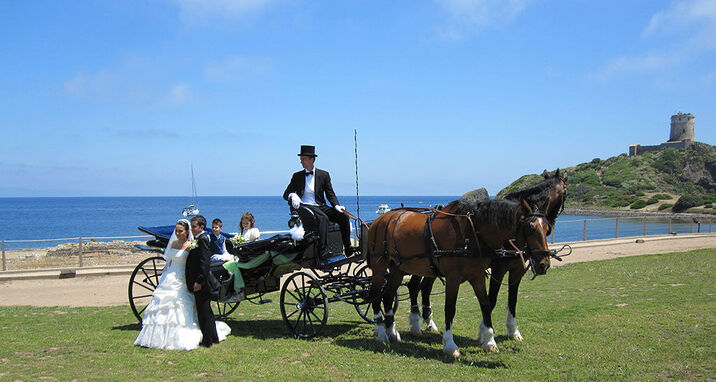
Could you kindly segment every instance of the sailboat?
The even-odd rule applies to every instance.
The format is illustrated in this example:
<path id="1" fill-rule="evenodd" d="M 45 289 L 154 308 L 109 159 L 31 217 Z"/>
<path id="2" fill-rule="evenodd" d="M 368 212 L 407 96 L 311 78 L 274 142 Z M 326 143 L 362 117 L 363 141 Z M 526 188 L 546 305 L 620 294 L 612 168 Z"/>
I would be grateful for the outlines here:
<path id="1" fill-rule="evenodd" d="M 186 217 L 191 217 L 195 216 L 199 214 L 199 210 L 196 206 L 197 202 L 197 197 L 195 181 L 193 169 L 193 164 L 191 167 L 192 190 L 192 203 L 183 209 L 182 215 Z"/>

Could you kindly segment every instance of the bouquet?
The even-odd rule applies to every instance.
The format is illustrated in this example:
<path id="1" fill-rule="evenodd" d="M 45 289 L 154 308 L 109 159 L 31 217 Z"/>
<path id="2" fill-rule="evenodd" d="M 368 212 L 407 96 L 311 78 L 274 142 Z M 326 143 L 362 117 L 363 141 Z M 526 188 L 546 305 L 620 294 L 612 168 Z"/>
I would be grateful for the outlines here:
<path id="1" fill-rule="evenodd" d="M 231 244 L 235 247 L 238 247 L 239 245 L 247 242 L 247 240 L 240 235 L 242 234 L 237 234 L 231 238 L 230 239 Z"/>

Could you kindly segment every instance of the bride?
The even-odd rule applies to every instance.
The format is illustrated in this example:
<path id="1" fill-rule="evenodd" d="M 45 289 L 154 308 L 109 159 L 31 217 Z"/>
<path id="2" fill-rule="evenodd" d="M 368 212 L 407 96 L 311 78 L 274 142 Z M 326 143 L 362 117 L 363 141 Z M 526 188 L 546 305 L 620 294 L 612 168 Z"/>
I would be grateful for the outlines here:
<path id="1" fill-rule="evenodd" d="M 202 333 L 199 327 L 195 300 L 195 296 L 188 290 L 185 277 L 185 270 L 187 257 L 193 237 L 189 227 L 189 220 L 181 219 L 177 223 L 174 231 L 165 250 L 164 257 L 167 262 L 151 301 L 145 310 L 145 314 L 142 323 L 142 328 L 134 344 L 146 347 L 174 350 L 189 350 L 197 348 L 202 339 Z M 216 327 L 220 342 L 230 333 L 230 327 L 224 323 L 217 321 Z"/>

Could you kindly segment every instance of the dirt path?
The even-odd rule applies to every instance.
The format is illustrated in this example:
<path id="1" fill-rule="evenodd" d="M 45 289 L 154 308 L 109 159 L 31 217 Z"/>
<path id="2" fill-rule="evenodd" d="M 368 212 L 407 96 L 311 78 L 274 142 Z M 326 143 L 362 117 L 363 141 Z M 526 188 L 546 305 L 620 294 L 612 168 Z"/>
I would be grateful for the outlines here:
<path id="1" fill-rule="evenodd" d="M 116 275 L 84 276 L 66 279 L 16 280 L 0 282 L 0 306 L 26 305 L 39 306 L 103 306 L 128 305 L 127 291 L 129 274 Z M 686 251 L 704 248 L 716 248 L 716 234 L 690 234 L 692 235 L 662 236 L 644 238 L 644 243 L 637 243 L 636 238 L 614 239 L 572 243 L 573 253 L 561 262 L 552 261 L 553 267 L 578 262 L 611 259 L 618 257 Z M 556 243 L 551 248 L 557 248 L 561 246 Z"/>

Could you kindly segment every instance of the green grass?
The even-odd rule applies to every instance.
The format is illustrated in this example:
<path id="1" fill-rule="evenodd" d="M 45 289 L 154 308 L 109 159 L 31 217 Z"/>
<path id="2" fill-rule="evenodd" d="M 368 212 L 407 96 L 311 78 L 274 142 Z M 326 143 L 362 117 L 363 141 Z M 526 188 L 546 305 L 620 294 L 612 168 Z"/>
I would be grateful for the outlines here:
<path id="1" fill-rule="evenodd" d="M 259 306 L 243 303 L 228 321 L 233 331 L 227 340 L 209 349 L 202 348 L 189 352 L 148 349 L 132 346 L 139 328 L 127 306 L 104 308 L 70 308 L 2 307 L 0 314 L 0 380 L 35 380 L 51 377 L 58 380 L 160 380 L 226 379 L 305 380 L 511 380 L 714 380 L 716 353 L 716 292 L 713 262 L 716 248 L 682 253 L 632 257 L 571 265 L 549 270 L 548 275 L 523 281 L 517 315 L 524 342 L 506 340 L 504 325 L 506 295 L 503 289 L 494 317 L 499 353 L 484 353 L 475 340 L 480 317 L 477 302 L 467 284 L 462 285 L 453 332 L 463 355 L 457 361 L 442 355 L 441 335 L 429 334 L 421 338 L 411 338 L 407 332 L 408 303 L 401 303 L 397 319 L 404 342 L 387 347 L 375 342 L 371 325 L 361 321 L 351 306 L 337 302 L 330 306 L 328 323 L 319 339 L 303 341 L 290 338 L 281 318 L 278 303 Z M 434 296 L 435 319 L 439 326 L 443 325 L 442 296 Z"/>

